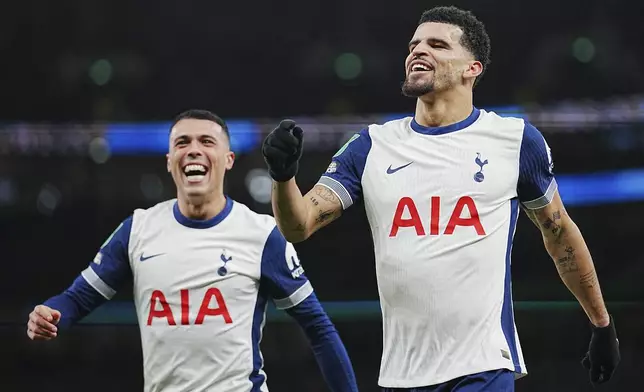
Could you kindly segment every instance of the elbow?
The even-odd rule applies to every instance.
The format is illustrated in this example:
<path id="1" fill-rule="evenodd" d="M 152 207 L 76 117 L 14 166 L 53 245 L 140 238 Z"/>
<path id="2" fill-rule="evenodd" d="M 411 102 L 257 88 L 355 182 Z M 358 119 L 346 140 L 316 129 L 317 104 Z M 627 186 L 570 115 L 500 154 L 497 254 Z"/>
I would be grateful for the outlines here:
<path id="1" fill-rule="evenodd" d="M 545 247 L 549 254 L 554 257 L 556 255 L 561 252 L 561 250 L 569 247 L 576 243 L 583 242 L 583 237 L 578 227 L 573 221 L 568 219 L 560 225 L 556 231 L 546 232 L 543 233 Z"/>
<path id="2" fill-rule="evenodd" d="M 283 232 L 285 239 L 289 242 L 293 244 L 305 241 L 309 238 L 310 234 L 306 233 L 298 232 Z"/>

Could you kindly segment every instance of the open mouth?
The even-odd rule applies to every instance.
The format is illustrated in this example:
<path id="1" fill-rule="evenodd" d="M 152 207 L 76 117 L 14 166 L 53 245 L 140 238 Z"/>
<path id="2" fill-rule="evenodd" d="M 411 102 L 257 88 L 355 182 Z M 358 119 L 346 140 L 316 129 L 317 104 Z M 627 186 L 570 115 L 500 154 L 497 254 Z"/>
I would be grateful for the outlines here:
<path id="1" fill-rule="evenodd" d="M 183 171 L 189 183 L 198 183 L 202 181 L 205 177 L 208 172 L 208 168 L 201 164 L 191 164 L 184 166 Z"/>
<path id="2" fill-rule="evenodd" d="M 430 64 L 423 62 L 419 61 L 415 61 L 410 64 L 410 74 L 414 73 L 427 72 L 432 71 L 435 69 Z"/>

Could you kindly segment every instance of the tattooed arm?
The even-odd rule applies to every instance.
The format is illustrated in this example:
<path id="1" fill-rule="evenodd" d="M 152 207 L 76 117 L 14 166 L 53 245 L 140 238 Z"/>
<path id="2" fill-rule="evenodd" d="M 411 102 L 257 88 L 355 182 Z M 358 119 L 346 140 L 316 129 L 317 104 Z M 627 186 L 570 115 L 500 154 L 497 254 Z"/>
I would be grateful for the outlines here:
<path id="1" fill-rule="evenodd" d="M 342 205 L 336 194 L 323 185 L 316 185 L 303 197 L 294 179 L 285 182 L 273 182 L 272 199 L 272 205 L 277 224 L 284 237 L 291 243 L 297 243 L 305 240 L 318 230 L 339 217 L 342 211 Z"/>
<path id="2" fill-rule="evenodd" d="M 593 324 L 599 327 L 603 327 L 609 324 L 609 316 L 604 303 L 599 283 L 590 253 L 579 229 L 567 213 L 557 191 L 551 203 L 542 208 L 534 210 L 525 209 L 526 214 L 541 231 L 546 249 L 554 261 L 561 278 L 567 287 L 575 296 Z"/>

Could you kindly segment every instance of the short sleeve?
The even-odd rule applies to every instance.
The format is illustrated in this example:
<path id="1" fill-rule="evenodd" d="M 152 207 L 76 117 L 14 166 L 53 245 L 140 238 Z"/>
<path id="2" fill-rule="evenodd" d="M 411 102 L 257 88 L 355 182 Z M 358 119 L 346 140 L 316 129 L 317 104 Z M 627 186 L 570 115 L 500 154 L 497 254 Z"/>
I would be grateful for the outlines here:
<path id="1" fill-rule="evenodd" d="M 261 285 L 265 285 L 269 295 L 273 298 L 275 305 L 278 309 L 287 309 L 296 306 L 308 297 L 313 291 L 312 286 L 304 274 L 304 271 L 294 247 L 291 243 L 287 242 L 276 225 L 268 237 L 263 251 L 261 263 Z"/>
<path id="2" fill-rule="evenodd" d="M 519 178 L 517 188 L 518 197 L 523 206 L 528 209 L 536 209 L 541 208 L 547 205 L 551 202 L 557 188 L 557 186 L 553 171 L 554 166 L 550 148 L 542 134 L 530 123 L 525 122 L 522 141 L 520 149 L 519 166 Z"/>
<path id="3" fill-rule="evenodd" d="M 336 153 L 332 158 L 331 162 L 326 171 L 317 182 L 329 188 L 337 195 L 341 202 L 344 210 L 362 198 L 362 187 L 361 183 L 367 157 L 372 144 L 368 129 L 364 129 L 351 137 Z"/>
<path id="4" fill-rule="evenodd" d="M 81 275 L 87 282 L 91 286 L 103 296 L 107 299 L 111 299 L 119 288 L 131 277 L 131 271 L 129 261 L 128 250 L 132 224 L 132 215 L 122 222 L 103 244 L 94 259 L 86 269 L 82 271 Z"/>

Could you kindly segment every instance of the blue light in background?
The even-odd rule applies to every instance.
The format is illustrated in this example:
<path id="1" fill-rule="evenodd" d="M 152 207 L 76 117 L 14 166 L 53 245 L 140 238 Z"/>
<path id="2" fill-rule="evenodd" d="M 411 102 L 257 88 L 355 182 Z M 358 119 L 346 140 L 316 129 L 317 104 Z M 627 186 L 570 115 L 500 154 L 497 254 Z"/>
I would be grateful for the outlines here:
<path id="1" fill-rule="evenodd" d="M 557 175 L 557 180 L 560 194 L 563 200 L 566 205 L 583 206 L 587 205 L 626 202 L 644 200 L 644 169 L 630 169 L 625 170 L 606 172 L 600 172 L 585 174 L 567 174 Z"/>
<path id="2" fill-rule="evenodd" d="M 171 122 L 158 122 L 156 123 L 112 123 L 107 126 L 104 135 L 105 138 L 113 155 L 148 154 L 165 154 L 168 150 L 168 139 Z M 260 134 L 259 130 L 255 124 L 249 121 L 227 121 L 231 138 L 231 149 L 237 153 L 244 153 L 252 150 L 258 146 L 260 142 Z"/>
<path id="3" fill-rule="evenodd" d="M 169 128 L 171 123 L 165 122 L 161 123 L 114 123 L 107 126 L 104 136 L 113 155 L 145 154 L 146 153 L 157 154 L 161 153 L 164 154 L 168 152 L 168 144 Z"/>
<path id="4" fill-rule="evenodd" d="M 583 206 L 597 204 L 628 202 L 644 200 L 644 169 L 632 169 L 618 171 L 577 174 L 558 174 L 557 179 L 560 193 L 565 204 L 571 206 Z M 152 154 L 167 154 L 170 122 L 158 122 L 156 123 L 114 123 L 107 126 L 104 136 L 113 155 Z M 261 133 L 257 125 L 250 121 L 228 121 L 231 137 L 231 149 L 237 153 L 246 153 L 257 149 L 261 143 Z M 520 116 L 521 109 L 517 107 L 495 108 L 500 115 L 510 115 Z M 385 119 L 402 118 L 404 114 L 385 115 Z"/>

